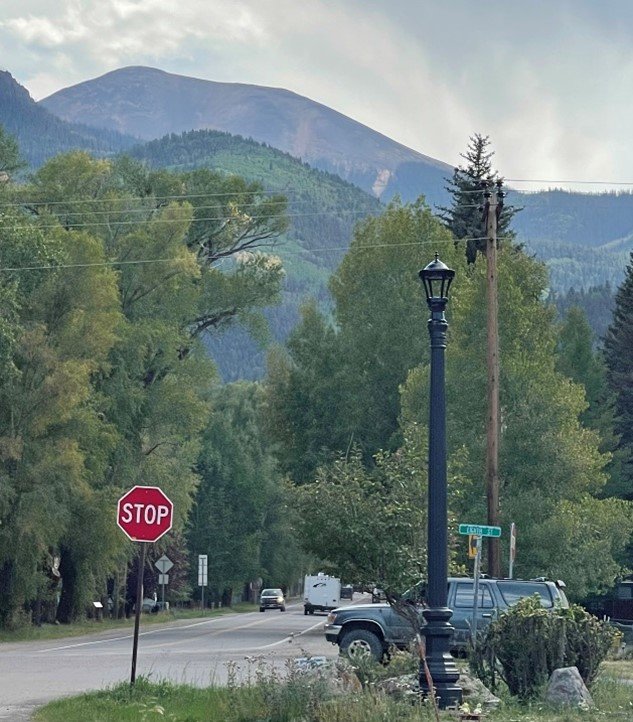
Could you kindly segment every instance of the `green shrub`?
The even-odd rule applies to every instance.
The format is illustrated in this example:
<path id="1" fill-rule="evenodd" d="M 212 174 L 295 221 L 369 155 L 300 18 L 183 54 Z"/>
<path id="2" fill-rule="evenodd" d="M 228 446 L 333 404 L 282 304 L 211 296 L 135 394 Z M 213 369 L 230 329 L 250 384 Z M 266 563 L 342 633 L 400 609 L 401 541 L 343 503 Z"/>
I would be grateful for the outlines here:
<path id="1" fill-rule="evenodd" d="M 491 624 L 471 655 L 471 666 L 475 674 L 486 684 L 494 690 L 497 685 L 497 675 L 505 682 L 511 694 L 523 699 L 535 696 L 547 681 L 553 670 L 561 667 L 576 666 L 586 684 L 590 684 L 595 678 L 600 664 L 604 660 L 619 634 L 616 629 L 594 617 L 575 604 L 568 609 L 547 610 L 542 608 L 539 597 L 535 596 L 520 601 Z"/>
<path id="2" fill-rule="evenodd" d="M 378 663 L 369 656 L 361 656 L 353 659 L 343 658 L 344 662 L 355 675 L 363 688 L 381 682 L 385 679 L 419 673 L 419 658 L 415 650 L 399 650 L 392 646 L 389 650 L 385 663 Z"/>
<path id="3" fill-rule="evenodd" d="M 622 634 L 612 626 L 590 614 L 579 605 L 573 605 L 568 609 L 562 609 L 555 616 L 562 619 L 566 624 L 565 634 L 566 642 L 565 666 L 576 666 L 586 684 L 591 684 L 596 677 L 600 666 Z"/>

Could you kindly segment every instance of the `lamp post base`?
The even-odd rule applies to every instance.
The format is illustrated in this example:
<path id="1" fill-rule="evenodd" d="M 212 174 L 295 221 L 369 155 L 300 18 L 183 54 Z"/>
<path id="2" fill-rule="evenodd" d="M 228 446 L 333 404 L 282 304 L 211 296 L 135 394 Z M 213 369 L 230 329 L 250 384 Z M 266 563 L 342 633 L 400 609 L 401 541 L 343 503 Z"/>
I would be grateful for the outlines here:
<path id="1" fill-rule="evenodd" d="M 454 660 L 450 653 L 450 643 L 455 629 L 449 623 L 452 612 L 448 607 L 426 608 L 422 614 L 427 622 L 422 631 L 425 638 L 426 660 L 431 678 L 438 707 L 443 709 L 461 704 L 462 698 L 462 689 L 457 683 L 460 675 Z M 423 665 L 420 670 L 419 685 L 422 693 L 427 696 L 430 691 Z"/>

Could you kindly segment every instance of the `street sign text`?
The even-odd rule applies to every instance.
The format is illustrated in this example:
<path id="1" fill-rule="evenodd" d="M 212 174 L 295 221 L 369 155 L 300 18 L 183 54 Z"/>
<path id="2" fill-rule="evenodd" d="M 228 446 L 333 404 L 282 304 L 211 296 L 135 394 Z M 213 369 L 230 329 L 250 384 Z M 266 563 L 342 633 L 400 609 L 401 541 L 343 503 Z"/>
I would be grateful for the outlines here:
<path id="1" fill-rule="evenodd" d="M 131 540 L 141 542 L 155 542 L 172 528 L 173 505 L 169 498 L 157 487 L 135 486 L 119 499 L 117 509 L 117 523 Z"/>
<path id="2" fill-rule="evenodd" d="M 494 526 L 487 526 L 468 524 L 459 524 L 459 534 L 466 535 L 473 535 L 491 537 L 501 537 L 501 528 Z"/>

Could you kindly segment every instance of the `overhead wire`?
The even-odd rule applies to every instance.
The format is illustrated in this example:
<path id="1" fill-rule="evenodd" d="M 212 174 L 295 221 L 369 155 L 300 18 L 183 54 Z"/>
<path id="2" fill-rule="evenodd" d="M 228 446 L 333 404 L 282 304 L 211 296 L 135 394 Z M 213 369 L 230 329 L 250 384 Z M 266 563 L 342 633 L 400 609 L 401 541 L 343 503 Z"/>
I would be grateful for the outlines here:
<path id="1" fill-rule="evenodd" d="M 299 203 L 307 203 L 311 201 L 293 201 L 285 196 L 301 193 L 299 189 L 288 188 L 276 191 L 243 191 L 216 193 L 190 193 L 137 197 L 90 198 L 67 200 L 24 200 L 0 203 L 0 209 L 14 207 L 44 207 L 84 205 L 125 203 L 138 205 L 138 210 L 149 210 L 151 206 L 143 205 L 164 201 L 186 201 L 199 198 L 209 199 L 216 198 L 238 198 L 242 196 L 267 196 L 271 198 L 278 196 L 284 196 L 281 200 L 266 203 L 269 207 L 273 205 L 290 205 Z M 596 180 L 588 180 L 524 179 L 518 179 L 506 178 L 503 182 L 583 184 L 633 186 L 633 182 Z M 457 191 L 461 195 L 482 195 L 485 191 L 484 187 L 476 189 L 464 189 Z M 242 204 L 239 207 L 255 207 L 261 205 L 261 201 L 256 203 Z M 547 192 L 541 190 L 518 191 L 522 193 L 532 193 Z M 112 211 L 91 211 L 95 213 Z"/>
<path id="2" fill-rule="evenodd" d="M 165 210 L 165 207 L 157 207 L 139 206 L 137 207 L 129 207 L 118 209 L 94 210 L 66 210 L 59 212 L 55 212 L 54 215 L 60 214 L 65 218 L 69 216 L 77 216 L 89 214 L 90 216 L 101 215 L 108 215 L 134 213 L 157 213 Z M 298 205 L 306 205 L 310 204 L 314 205 L 313 201 L 306 200 L 304 201 L 289 203 L 286 201 L 276 201 L 263 205 L 260 203 L 240 204 L 238 208 L 239 211 L 250 208 L 266 210 L 277 206 L 286 207 L 290 204 L 294 209 Z M 194 212 L 212 209 L 219 210 L 218 204 L 209 204 L 207 205 L 198 205 L 192 207 Z M 29 209 L 32 205 L 27 202 L 20 205 Z M 475 205 L 466 207 L 477 207 Z M 72 205 L 71 201 L 68 205 Z M 361 212 L 368 212 L 364 210 Z"/>
<path id="3" fill-rule="evenodd" d="M 23 200 L 9 203 L 0 203 L 0 208 L 29 208 L 58 206 L 63 205 L 128 203 L 128 208 L 87 211 L 90 215 L 102 215 L 122 213 L 154 213 L 164 208 L 152 208 L 150 204 L 160 201 L 186 201 L 192 199 L 233 198 L 243 196 L 277 196 L 301 192 L 293 188 L 280 191 L 246 191 L 192 194 L 188 193 L 158 196 L 79 199 L 70 201 Z M 74 264 L 57 264 L 42 266 L 0 267 L 1 272 L 11 272 L 106 266 L 119 266 L 174 262 L 182 260 L 175 258 L 157 258 L 122 261 L 109 261 Z M 351 247 L 328 247 L 307 249 L 285 250 L 286 253 L 309 253 L 357 251 L 386 247 L 417 246 L 484 240 L 486 236 L 457 239 L 448 239 L 444 241 L 421 241 L 398 244 L 374 244 Z M 40 230 L 57 229 L 75 230 L 86 228 L 121 226 L 137 224 L 137 219 L 110 221 L 84 221 L 67 223 L 15 225 L 11 226 L 12 230 L 23 230 L 33 228 Z M 333 208 L 327 211 L 284 213 L 282 218 L 295 218 L 325 216 L 345 216 L 372 215 L 367 209 L 354 211 L 350 209 Z M 528 182 L 627 185 L 633 186 L 633 182 L 612 181 L 521 179 L 506 178 L 506 182 L 524 183 Z M 241 204 L 238 209 L 255 208 L 270 207 L 275 205 L 292 206 L 293 201 L 285 199 L 268 203 L 265 199 L 253 203 Z M 192 215 L 191 222 L 225 222 L 231 219 L 230 215 L 196 217 Z M 479 208 L 481 203 L 455 205 L 452 209 Z M 459 191 L 463 194 L 482 195 L 486 188 Z M 219 204 L 194 206 L 193 211 L 214 209 Z M 159 218 L 159 223 L 182 223 L 182 219 Z M 66 211 L 63 216 L 81 215 L 82 211 Z M 537 193 L 543 191 L 521 191 L 521 193 Z M 294 201 L 304 205 L 311 201 Z M 252 218 L 258 219 L 255 213 Z"/>
<path id="4" fill-rule="evenodd" d="M 327 247 L 308 249 L 287 249 L 286 253 L 294 254 L 301 253 L 334 252 L 352 252 L 385 248 L 389 248 L 433 245 L 438 246 L 460 242 L 486 240 L 486 236 L 457 239 L 439 239 L 431 241 L 419 241 L 396 243 L 373 244 L 359 245 L 351 247 Z M 134 265 L 141 265 L 147 263 L 175 263 L 182 262 L 183 258 L 155 258 L 157 259 L 118 260 L 85 263 L 63 264 L 65 263 L 34 266 L 4 267 L 0 266 L 0 272 L 8 272 L 54 270 L 60 269 Z M 505 240 L 507 237 L 501 237 L 497 240 Z"/>
<path id="5" fill-rule="evenodd" d="M 505 178 L 504 181 L 516 183 L 558 183 L 572 185 L 578 184 L 595 185 L 633 186 L 633 182 L 600 180 L 574 179 L 560 180 L 562 179 L 527 179 Z"/>
<path id="6" fill-rule="evenodd" d="M 103 221 L 68 223 L 15 225 L 11 226 L 11 230 L 24 230 L 33 228 L 40 230 L 62 229 L 65 230 L 77 230 L 83 228 L 107 227 L 131 225 L 136 225 L 139 221 L 134 219 L 114 221 Z M 176 218 L 161 218 L 156 220 L 161 223 L 182 223 L 186 221 L 196 222 L 211 221 L 226 221 L 231 220 L 231 216 L 213 216 L 207 217 L 186 219 Z M 298 218 L 331 215 L 335 215 L 330 212 L 315 212 L 312 213 L 284 214 L 282 218 Z M 357 215 L 367 216 L 367 211 L 338 211 L 336 215 L 348 215 L 350 216 Z"/>
<path id="7" fill-rule="evenodd" d="M 70 203 L 77 203 L 86 204 L 112 202 L 146 201 L 187 200 L 191 198 L 240 197 L 238 196 L 286 195 L 289 193 L 300 193 L 301 191 L 293 189 L 285 189 L 287 190 L 275 191 L 260 190 L 254 191 L 243 191 L 216 193 L 198 193 L 200 194 L 189 193 L 166 195 L 159 196 L 153 195 L 149 195 L 144 197 L 136 196 L 117 196 L 109 198 L 91 198 L 77 199 L 70 201 L 34 200 L 27 203 L 32 206 L 43 205 L 64 205 Z M 15 202 L 0 203 L 0 207 L 21 206 L 28 204 L 24 201 L 13 201 Z"/>
<path id="8" fill-rule="evenodd" d="M 287 188 L 279 190 L 252 190 L 215 193 L 190 193 L 159 195 L 149 195 L 145 197 L 119 196 L 108 198 L 87 198 L 70 200 L 24 200 L 0 203 L 0 208 L 30 206 L 28 207 L 67 205 L 71 204 L 128 203 L 132 201 L 136 203 L 166 201 L 184 201 L 197 198 L 234 198 L 244 196 L 285 196 L 302 193 L 300 189 Z M 550 183 L 596 185 L 633 186 L 633 182 L 621 181 L 577 179 L 541 179 L 519 178 L 502 178 L 503 183 L 513 182 L 518 183 Z M 485 187 L 473 189 L 460 189 L 458 193 L 464 195 L 485 193 Z M 543 191 L 519 191 L 522 193 Z M 279 203 L 285 203 L 287 200 L 280 200 Z"/>
<path id="9" fill-rule="evenodd" d="M 132 225 L 138 224 L 138 219 L 131 218 L 126 220 L 114 220 L 69 222 L 43 223 L 38 224 L 37 222 L 21 225 L 11 225 L 11 230 L 25 230 L 33 228 L 41 230 L 61 229 L 68 230 L 77 230 L 83 228 L 91 228 Z M 310 212 L 285 213 L 279 218 L 298 218 L 322 216 L 371 216 L 367 209 L 357 210 L 335 209 Z M 160 223 L 181 223 L 187 220 L 197 223 L 211 221 L 223 222 L 230 220 L 234 217 L 230 215 L 195 217 L 195 214 L 189 219 L 159 217 L 154 220 Z M 458 208 L 478 208 L 479 204 L 455 206 Z M 258 216 L 254 214 L 253 219 L 265 219 L 266 215 Z M 68 215 L 77 215 L 72 212 Z"/>

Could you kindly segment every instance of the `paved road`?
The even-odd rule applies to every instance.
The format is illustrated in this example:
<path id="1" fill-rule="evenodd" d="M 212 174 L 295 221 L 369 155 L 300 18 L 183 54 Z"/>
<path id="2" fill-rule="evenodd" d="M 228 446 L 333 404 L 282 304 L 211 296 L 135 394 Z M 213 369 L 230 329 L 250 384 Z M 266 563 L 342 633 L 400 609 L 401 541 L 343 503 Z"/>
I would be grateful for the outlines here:
<path id="1" fill-rule="evenodd" d="M 239 679 L 253 678 L 257 667 L 269 670 L 276 668 L 282 673 L 293 658 L 311 655 L 337 656 L 338 649 L 325 641 L 322 629 L 326 616 L 304 616 L 302 605 L 291 604 L 284 613 L 273 610 L 180 621 L 158 626 L 141 626 L 136 676 L 147 676 L 154 680 L 166 679 L 203 686 L 213 683 L 225 685 L 230 666 L 235 667 Z M 75 694 L 129 680 L 132 648 L 132 630 L 127 630 L 55 641 L 0 644 L 0 720 L 26 720 L 35 707 L 58 697 Z"/>

